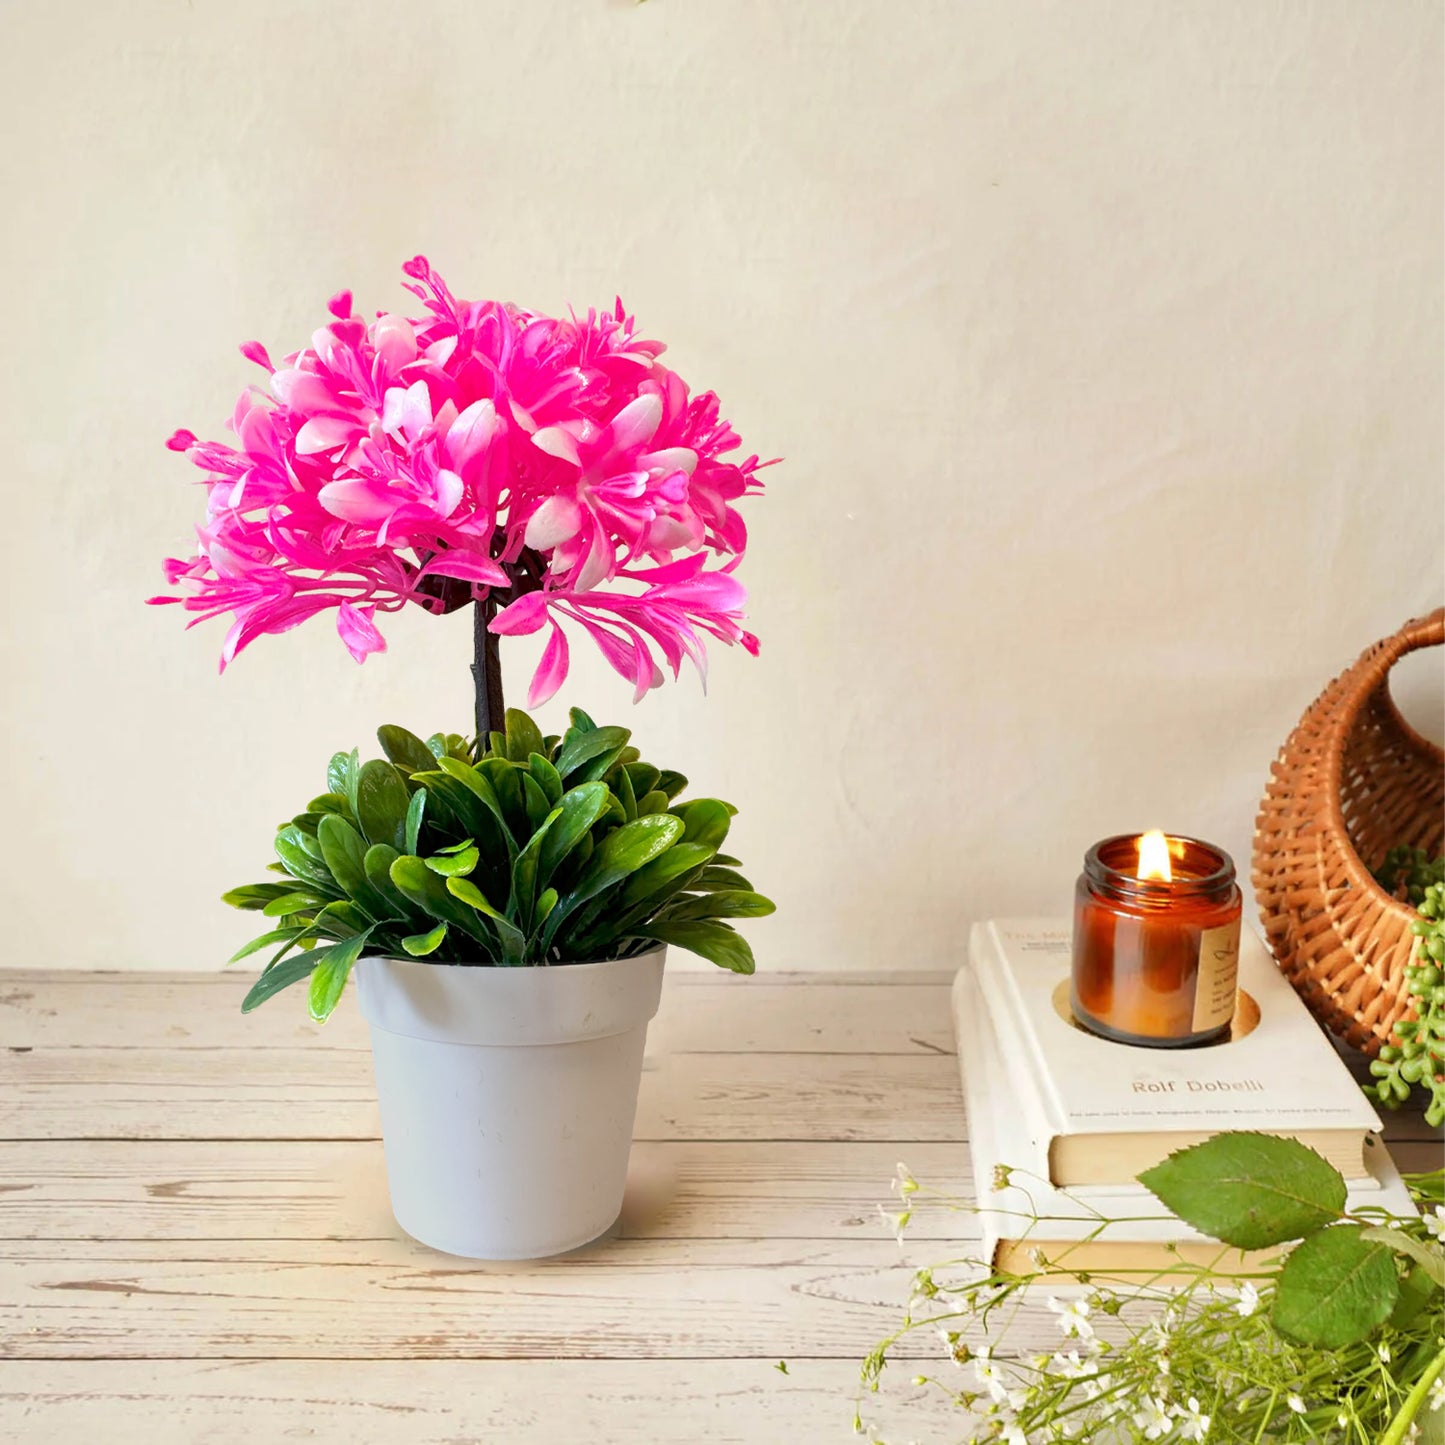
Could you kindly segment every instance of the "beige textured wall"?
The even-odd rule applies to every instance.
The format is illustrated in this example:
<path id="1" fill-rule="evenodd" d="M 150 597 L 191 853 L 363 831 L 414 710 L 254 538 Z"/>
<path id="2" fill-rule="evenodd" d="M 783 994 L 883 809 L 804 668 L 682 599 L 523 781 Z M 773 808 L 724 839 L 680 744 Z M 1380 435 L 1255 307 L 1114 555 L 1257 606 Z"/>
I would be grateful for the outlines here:
<path id="1" fill-rule="evenodd" d="M 749 515 L 755 543 L 744 568 L 763 657 L 716 654 L 708 699 L 690 677 L 632 708 L 626 686 L 579 646 L 569 700 L 634 725 L 647 753 L 742 806 L 735 844 L 781 911 L 750 929 L 763 967 L 944 964 L 956 956 L 971 917 L 1063 909 L 1084 846 L 1107 831 L 1158 824 L 1211 836 L 1246 858 L 1254 805 L 1273 750 L 1329 674 L 1442 593 L 1442 7 L 1434 0 L 1147 0 L 892 4 L 879 0 L 472 3 L 291 0 L 7 3 L 0 9 L 5 375 L 3 722 L 4 963 L 138 967 L 216 966 L 248 931 L 215 895 L 260 873 L 273 825 L 317 790 L 326 757 L 386 721 L 463 728 L 469 711 L 467 617 L 392 621 L 390 653 L 356 668 L 325 621 L 254 647 L 222 680 L 214 673 L 222 626 L 181 633 L 178 613 L 139 605 L 200 512 L 188 465 L 161 446 L 177 424 L 215 434 L 250 372 L 234 345 L 257 336 L 281 354 L 304 341 L 342 284 L 366 307 L 400 305 L 399 262 L 425 250 L 458 290 L 546 308 L 624 298 L 691 380 L 717 389 L 751 447 L 788 456 Z M 1439 710 L 1439 667 L 1414 669 L 1411 707 Z M 522 642 L 506 663 L 519 696 L 534 653 Z"/>

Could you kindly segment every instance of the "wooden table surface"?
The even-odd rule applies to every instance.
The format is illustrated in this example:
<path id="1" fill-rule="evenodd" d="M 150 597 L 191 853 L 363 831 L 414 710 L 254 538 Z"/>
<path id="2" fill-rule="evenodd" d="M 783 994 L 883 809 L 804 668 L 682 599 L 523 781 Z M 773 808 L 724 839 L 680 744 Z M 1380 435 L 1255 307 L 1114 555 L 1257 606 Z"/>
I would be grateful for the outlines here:
<path id="1" fill-rule="evenodd" d="M 299 989 L 242 1018 L 245 976 L 0 973 L 0 1440 L 35 1445 L 265 1445 L 292 1440 L 418 1445 L 727 1442 L 797 1445 L 850 1441 L 859 1360 L 900 1318 L 914 1266 L 971 1252 L 967 1216 L 922 1214 L 902 1251 L 878 1216 L 899 1160 L 930 1183 L 971 1194 L 945 974 L 670 975 L 649 1040 L 624 1212 L 611 1235 L 575 1253 L 539 1263 L 485 1264 L 438 1254 L 407 1239 L 390 1218 L 365 1029 L 349 996 L 324 1031 L 309 1023 Z M 900 1438 L 951 1440 L 961 1433 L 931 1396 L 908 1387 L 903 1363 L 877 1417 Z M 1402 1168 L 1434 1167 L 1440 1147 L 1416 1117 L 1391 1128 Z M 1041 1317 L 1040 1342 L 1057 1332 Z"/>

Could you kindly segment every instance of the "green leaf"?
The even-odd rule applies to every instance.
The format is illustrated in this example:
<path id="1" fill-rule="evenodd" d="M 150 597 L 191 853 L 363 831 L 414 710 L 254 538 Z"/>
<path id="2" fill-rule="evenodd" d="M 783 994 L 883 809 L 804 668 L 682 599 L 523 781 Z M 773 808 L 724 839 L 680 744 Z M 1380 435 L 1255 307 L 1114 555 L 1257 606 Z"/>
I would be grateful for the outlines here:
<path id="1" fill-rule="evenodd" d="M 503 756 L 483 759 L 475 770 L 489 782 L 500 806 L 502 820 L 519 847 L 531 833 L 523 798 L 521 779 L 526 774 Z"/>
<path id="2" fill-rule="evenodd" d="M 514 859 L 517 846 L 508 826 L 502 805 L 489 778 L 470 765 L 453 758 L 440 759 L 441 770 L 449 777 L 463 786 L 474 798 L 480 802 L 497 825 L 495 831 L 505 840 L 508 856 L 508 865 Z"/>
<path id="3" fill-rule="evenodd" d="M 427 744 L 406 729 L 392 725 L 383 725 L 377 732 L 378 741 L 390 762 L 403 769 L 407 774 L 432 770 L 435 766 L 434 756 Z"/>
<path id="4" fill-rule="evenodd" d="M 222 895 L 222 901 L 236 908 L 249 911 L 261 911 L 272 900 L 295 892 L 294 884 L 277 882 L 242 886 L 228 891 Z"/>
<path id="5" fill-rule="evenodd" d="M 625 769 L 632 787 L 634 795 L 639 801 L 649 793 L 657 789 L 661 774 L 660 770 L 652 765 L 641 761 L 626 763 Z"/>
<path id="6" fill-rule="evenodd" d="M 539 895 L 535 912 L 534 926 L 540 926 L 547 918 L 556 904 L 559 896 L 556 890 L 552 888 L 547 888 Z"/>
<path id="7" fill-rule="evenodd" d="M 597 726 L 593 720 L 583 709 L 573 707 L 568 711 L 572 730 L 579 732 L 585 732 L 595 730 Z"/>
<path id="8" fill-rule="evenodd" d="M 564 794 L 556 810 L 557 817 L 550 827 L 540 851 L 537 870 L 537 886 L 546 888 L 563 859 L 586 837 L 607 806 L 610 795 L 606 785 L 599 783 L 587 783 L 579 786 Z"/>
<path id="9" fill-rule="evenodd" d="M 479 851 L 474 844 L 457 851 L 426 859 L 426 866 L 435 873 L 445 878 L 464 876 L 471 873 L 479 861 Z"/>
<path id="10" fill-rule="evenodd" d="M 685 790 L 688 784 L 688 779 L 680 773 L 669 769 L 662 769 L 655 787 L 666 794 L 670 800 L 674 799 Z"/>
<path id="11" fill-rule="evenodd" d="M 529 715 L 519 709 L 509 708 L 504 715 L 505 735 L 505 756 L 516 764 L 526 764 L 531 754 L 541 752 L 543 748 L 543 734 Z"/>
<path id="12" fill-rule="evenodd" d="M 396 887 L 414 904 L 433 919 L 455 925 L 485 945 L 491 942 L 488 931 L 472 910 L 462 906 L 449 888 L 450 884 L 463 884 L 466 880 L 450 879 L 444 883 L 419 857 L 400 856 L 392 862 L 390 872 Z"/>
<path id="13" fill-rule="evenodd" d="M 544 824 L 555 805 L 549 799 L 547 794 L 528 770 L 516 773 L 522 787 L 524 805 L 528 826 L 533 837 Z"/>
<path id="14" fill-rule="evenodd" d="M 1409 1257 L 1438 1287 L 1445 1288 L 1445 1247 L 1438 1243 L 1428 1243 L 1413 1238 L 1397 1227 L 1372 1226 L 1364 1229 L 1362 1237 L 1367 1243 L 1383 1243 L 1397 1253 Z"/>
<path id="15" fill-rule="evenodd" d="M 665 812 L 669 809 L 669 800 L 666 794 L 655 789 L 643 795 L 638 801 L 637 808 L 639 816 Z"/>
<path id="16" fill-rule="evenodd" d="M 327 901 L 309 892 L 291 892 L 269 901 L 262 911 L 265 917 L 285 917 L 319 908 Z"/>
<path id="17" fill-rule="evenodd" d="M 638 803 L 633 788 L 630 776 L 625 768 L 618 768 L 610 775 L 609 786 L 621 804 L 625 820 L 630 822 L 638 816 Z"/>
<path id="18" fill-rule="evenodd" d="M 403 937 L 401 941 L 402 947 L 409 955 L 417 957 L 427 956 L 435 951 L 446 938 L 448 931 L 448 924 L 441 923 L 429 932 Z"/>
<path id="19" fill-rule="evenodd" d="M 739 974 L 752 974 L 755 970 L 754 957 L 746 940 L 725 923 L 655 921 L 649 925 L 634 930 L 638 936 L 659 940 L 701 955 L 719 966 Z"/>
<path id="20" fill-rule="evenodd" d="M 274 943 L 281 942 L 293 942 L 308 930 L 305 925 L 293 925 L 268 931 L 244 945 L 232 955 L 228 962 L 234 963 Z"/>
<path id="21" fill-rule="evenodd" d="M 1342 1216 L 1347 1192 L 1341 1175 L 1317 1153 L 1292 1139 L 1245 1132 L 1230 1132 L 1173 1154 L 1138 1177 L 1170 1210 L 1199 1231 L 1240 1249 L 1260 1249 L 1312 1234 Z"/>
<path id="22" fill-rule="evenodd" d="M 684 899 L 668 906 L 667 919 L 680 921 L 695 919 L 766 916 L 775 912 L 775 903 L 756 892 L 737 890 L 718 890 L 695 897 Z"/>
<path id="23" fill-rule="evenodd" d="M 357 815 L 363 834 L 369 843 L 387 843 L 400 849 L 405 845 L 406 825 L 410 796 L 402 777 L 391 763 L 373 759 L 361 767 L 357 791 Z"/>
<path id="24" fill-rule="evenodd" d="M 328 791 L 332 794 L 339 795 L 345 798 L 349 796 L 349 776 L 355 753 L 336 752 L 330 760 L 327 770 Z"/>
<path id="25" fill-rule="evenodd" d="M 1425 1270 L 1413 1264 L 1399 1283 L 1399 1296 L 1387 1322 L 1389 1327 L 1399 1329 L 1407 1327 L 1429 1306 L 1435 1306 L 1438 1313 L 1439 1303 L 1438 1288 Z"/>
<path id="26" fill-rule="evenodd" d="M 242 1013 L 248 1013 L 283 989 L 309 976 L 315 967 L 317 954 L 308 953 L 291 958 L 275 964 L 259 977 L 248 992 L 241 1005 Z"/>
<path id="27" fill-rule="evenodd" d="M 409 925 L 416 925 L 427 921 L 428 915 L 403 894 L 392 881 L 390 870 L 393 863 L 401 855 L 388 844 L 376 844 L 367 850 L 364 860 L 364 865 L 367 881 L 385 899 L 392 914 Z"/>
<path id="28" fill-rule="evenodd" d="M 630 735 L 629 730 L 619 727 L 593 727 L 586 731 L 569 733 L 564 739 L 555 761 L 555 767 L 567 785 L 596 780 L 591 777 L 572 777 L 573 772 L 579 774 L 604 757 L 609 760 L 603 770 L 610 766 L 626 745 Z"/>
<path id="29" fill-rule="evenodd" d="M 347 819 L 330 814 L 323 821 L 318 831 L 318 838 L 325 862 L 333 877 L 346 894 L 377 921 L 395 916 L 395 911 L 384 894 L 378 891 L 367 876 L 365 865 L 367 844 Z"/>
<path id="30" fill-rule="evenodd" d="M 663 853 L 679 839 L 683 830 L 682 821 L 668 814 L 658 814 L 634 820 L 606 835 L 598 844 L 576 881 L 559 902 L 549 918 L 542 939 L 544 951 L 550 944 L 562 923 L 580 906 L 644 866 Z"/>
<path id="31" fill-rule="evenodd" d="M 617 900 L 621 909 L 628 909 L 653 899 L 659 907 L 668 895 L 681 889 L 671 887 L 688 874 L 706 865 L 713 855 L 713 848 L 704 845 L 680 842 L 629 877 Z"/>
<path id="32" fill-rule="evenodd" d="M 699 891 L 752 891 L 752 885 L 743 875 L 728 867 L 710 866 L 704 870 L 695 883 L 691 887 Z"/>
<path id="33" fill-rule="evenodd" d="M 333 896 L 339 891 L 329 871 L 303 848 L 299 841 L 301 836 L 292 829 L 282 829 L 275 835 L 274 846 L 278 858 L 291 876 L 304 883 L 314 885 L 328 896 Z"/>
<path id="34" fill-rule="evenodd" d="M 527 764 L 529 773 L 548 799 L 549 810 L 559 804 L 565 791 L 561 776 L 543 753 L 537 752 L 528 757 Z"/>
<path id="35" fill-rule="evenodd" d="M 353 965 L 360 955 L 369 935 L 369 930 L 322 951 L 315 956 L 309 991 L 309 1008 L 311 1016 L 317 1023 L 325 1023 L 339 1001 Z"/>
<path id="36" fill-rule="evenodd" d="M 1393 1253 L 1386 1244 L 1364 1241 L 1360 1225 L 1345 1224 L 1326 1228 L 1307 1237 L 1290 1252 L 1277 1278 L 1271 1321 L 1280 1334 L 1300 1344 L 1336 1349 L 1363 1339 L 1390 1317 L 1398 1299 L 1399 1287 Z"/>
<path id="37" fill-rule="evenodd" d="M 727 804 L 719 800 L 705 798 L 692 800 L 671 809 L 673 815 L 683 820 L 685 826 L 684 841 L 705 844 L 718 848 L 726 837 L 730 826 L 732 814 Z"/>
<path id="38" fill-rule="evenodd" d="M 308 811 L 315 813 L 331 813 L 348 818 L 352 816 L 349 802 L 344 794 L 330 792 L 312 799 L 308 804 Z"/>
<path id="39" fill-rule="evenodd" d="M 420 787 L 411 796 L 404 827 L 406 853 L 413 855 L 419 854 L 420 832 L 425 812 L 427 793 L 425 787 Z"/>
<path id="40" fill-rule="evenodd" d="M 503 963 L 514 966 L 523 963 L 526 943 L 525 937 L 512 921 L 491 905 L 478 888 L 467 879 L 453 878 L 447 880 L 446 886 L 451 895 L 459 901 L 492 921 L 502 948 Z"/>
<path id="41" fill-rule="evenodd" d="M 328 904 L 314 915 L 310 928 L 318 933 L 343 939 L 372 930 L 373 922 L 369 915 L 349 900 L 336 900 Z"/>

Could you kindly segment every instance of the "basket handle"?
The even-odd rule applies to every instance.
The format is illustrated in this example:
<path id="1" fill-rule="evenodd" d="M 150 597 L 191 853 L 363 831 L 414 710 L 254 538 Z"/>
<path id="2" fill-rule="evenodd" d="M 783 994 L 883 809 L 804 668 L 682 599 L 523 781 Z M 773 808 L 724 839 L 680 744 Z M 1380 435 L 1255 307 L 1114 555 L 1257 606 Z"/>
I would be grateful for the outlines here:
<path id="1" fill-rule="evenodd" d="M 1362 679 L 1368 682 L 1367 692 L 1374 692 L 1397 661 L 1407 653 L 1427 647 L 1445 644 L 1445 607 L 1440 607 L 1428 614 L 1408 621 L 1392 637 L 1382 640 L 1360 658 Z"/>

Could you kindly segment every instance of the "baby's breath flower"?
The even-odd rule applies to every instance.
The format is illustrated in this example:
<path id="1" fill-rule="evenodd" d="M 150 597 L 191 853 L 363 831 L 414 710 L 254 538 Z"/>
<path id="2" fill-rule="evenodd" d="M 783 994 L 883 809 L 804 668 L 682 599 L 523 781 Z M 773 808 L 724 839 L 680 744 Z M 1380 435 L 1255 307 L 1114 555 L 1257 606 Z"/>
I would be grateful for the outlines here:
<path id="1" fill-rule="evenodd" d="M 1293 1413 L 1302 1414 L 1306 1413 L 1306 1406 L 1303 1400 L 1298 1394 L 1290 1393 L 1286 1399 L 1287 1406 Z"/>
<path id="2" fill-rule="evenodd" d="M 904 1242 L 904 1232 L 911 1218 L 911 1210 L 890 1211 L 879 1205 L 879 1212 L 881 1216 L 891 1229 L 900 1245 Z"/>
<path id="3" fill-rule="evenodd" d="M 1012 1170 L 1009 1166 L 1002 1164 L 995 1164 L 992 1175 L 991 1186 L 994 1191 L 1001 1191 L 1009 1187 L 1010 1183 Z"/>
<path id="4" fill-rule="evenodd" d="M 1385 1342 L 1381 1342 L 1377 1348 L 1378 1357 L 1381 1363 L 1386 1364 L 1391 1363 L 1392 1355 L 1389 1345 Z"/>
<path id="5" fill-rule="evenodd" d="M 1445 1243 L 1445 1205 L 1437 1205 L 1431 1213 L 1425 1215 L 1423 1222 L 1427 1232 L 1432 1238 Z"/>
<path id="6" fill-rule="evenodd" d="M 919 1190 L 919 1185 L 904 1163 L 900 1162 L 897 1166 L 896 1175 L 892 1183 L 892 1188 L 905 1198 Z"/>
<path id="7" fill-rule="evenodd" d="M 1239 1316 L 1246 1318 L 1254 1314 L 1258 1306 L 1260 1297 L 1256 1288 L 1251 1281 L 1245 1281 L 1239 1288 L 1237 1300 L 1234 1307 Z"/>
<path id="8" fill-rule="evenodd" d="M 1055 1353 L 1050 1364 L 1050 1373 L 1069 1379 L 1080 1379 L 1098 1375 L 1098 1365 L 1094 1360 L 1081 1358 L 1077 1349 L 1066 1352 Z"/>
<path id="9" fill-rule="evenodd" d="M 1059 1316 L 1059 1326 L 1064 1338 L 1093 1339 L 1094 1329 L 1089 1320 L 1090 1306 L 1087 1300 L 1081 1299 L 1065 1302 L 1052 1295 L 1046 1299 L 1047 1307 Z"/>
<path id="10" fill-rule="evenodd" d="M 1445 1375 L 1439 1375 L 1435 1380 L 1430 1389 L 1428 1400 L 1430 1411 L 1438 1411 L 1445 1407 Z"/>
<path id="11" fill-rule="evenodd" d="M 1183 1407 L 1175 1406 L 1174 1411 L 1181 1439 L 1188 1441 L 1202 1441 L 1207 1437 L 1212 1417 L 1202 1412 L 1198 1400 L 1191 1395 Z"/>
<path id="12" fill-rule="evenodd" d="M 1168 1435 L 1174 1428 L 1174 1422 L 1167 1410 L 1166 1402 L 1154 1396 L 1146 1396 L 1142 1403 L 1142 1408 L 1134 1413 L 1134 1421 L 1146 1440 L 1159 1440 Z"/>

